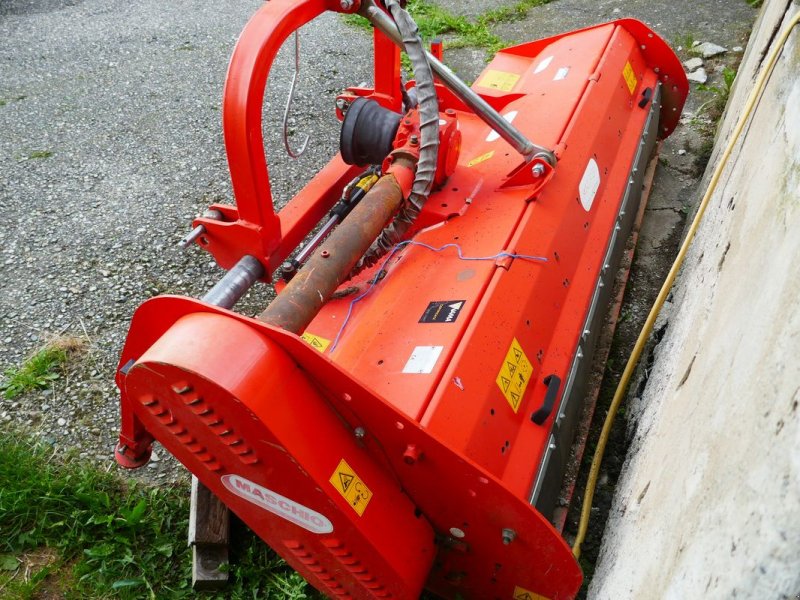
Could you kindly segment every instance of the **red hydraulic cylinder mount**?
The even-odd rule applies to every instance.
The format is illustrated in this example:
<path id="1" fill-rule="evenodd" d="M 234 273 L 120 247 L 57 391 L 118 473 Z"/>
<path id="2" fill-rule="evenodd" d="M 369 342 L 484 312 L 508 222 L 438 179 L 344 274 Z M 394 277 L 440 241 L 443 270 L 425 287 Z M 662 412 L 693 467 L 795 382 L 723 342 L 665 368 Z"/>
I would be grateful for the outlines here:
<path id="1" fill-rule="evenodd" d="M 642 175 L 656 143 L 676 127 L 688 88 L 683 68 L 668 46 L 641 22 L 625 19 L 499 50 L 471 90 L 524 138 L 552 151 L 557 161 L 521 154 L 469 106 L 480 106 L 436 81 L 440 118 L 439 160 L 433 190 L 416 219 L 378 262 L 353 275 L 353 262 L 408 195 L 420 149 L 416 110 L 404 113 L 380 178 L 305 262 L 258 320 L 194 299 L 166 295 L 148 300 L 135 312 L 115 380 L 121 392 L 122 424 L 117 461 L 130 468 L 147 461 L 153 440 L 157 440 L 308 581 L 331 598 L 416 600 L 423 591 L 463 600 L 572 599 L 579 591 L 583 573 L 552 521 L 595 340 L 641 192 Z M 267 77 L 279 48 L 291 33 L 327 10 L 355 12 L 360 0 L 273 0 L 264 4 L 244 29 L 231 59 L 223 104 L 223 128 L 236 205 L 212 205 L 221 217 L 194 220 L 205 228 L 197 242 L 228 270 L 249 256 L 260 268 L 253 278 L 265 280 L 313 230 L 363 169 L 346 163 L 338 153 L 279 213 L 274 209 L 263 145 L 261 114 Z M 400 51 L 383 34 L 375 32 L 374 87 L 352 87 L 341 94 L 337 113 L 356 97 L 366 97 L 399 114 L 401 105 Z"/>
<path id="2" fill-rule="evenodd" d="M 335 156 L 310 183 L 278 213 L 275 212 L 264 149 L 262 129 L 262 107 L 269 71 L 280 47 L 289 35 L 327 10 L 349 13 L 357 12 L 359 0 L 345 3 L 338 0 L 274 0 L 265 4 L 247 24 L 237 43 L 232 56 L 225 85 L 222 110 L 224 137 L 236 206 L 221 204 L 209 207 L 222 213 L 222 219 L 199 217 L 193 226 L 204 225 L 206 232 L 197 242 L 213 255 L 220 266 L 230 270 L 243 255 L 255 256 L 265 267 L 264 280 L 269 281 L 271 274 L 338 200 L 343 187 L 360 169 L 343 162 L 340 156 Z M 399 49 L 381 33 L 375 31 L 375 86 L 371 89 L 355 89 L 356 93 L 375 99 L 388 109 L 399 110 L 401 104 L 400 87 Z"/>

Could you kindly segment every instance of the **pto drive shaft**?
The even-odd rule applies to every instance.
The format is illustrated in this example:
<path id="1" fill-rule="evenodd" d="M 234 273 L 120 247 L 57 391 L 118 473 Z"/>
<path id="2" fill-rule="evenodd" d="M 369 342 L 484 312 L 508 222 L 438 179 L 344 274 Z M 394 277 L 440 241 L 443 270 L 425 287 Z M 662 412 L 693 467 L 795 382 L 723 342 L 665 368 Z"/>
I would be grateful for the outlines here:
<path id="1" fill-rule="evenodd" d="M 411 185 L 415 164 L 411 159 L 398 156 L 394 161 L 388 173 L 379 179 L 359 203 L 309 259 L 283 290 L 258 317 L 262 321 L 294 333 L 301 333 L 350 273 L 355 265 L 399 208 Z"/>

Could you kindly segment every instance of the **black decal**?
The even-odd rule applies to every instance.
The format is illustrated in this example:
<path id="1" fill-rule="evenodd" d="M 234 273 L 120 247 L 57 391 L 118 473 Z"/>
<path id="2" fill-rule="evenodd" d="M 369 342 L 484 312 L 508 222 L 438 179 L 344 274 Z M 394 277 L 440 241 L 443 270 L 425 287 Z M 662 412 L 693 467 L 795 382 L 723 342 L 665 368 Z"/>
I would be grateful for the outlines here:
<path id="1" fill-rule="evenodd" d="M 447 301 L 438 301 L 430 302 L 419 321 L 421 323 L 451 323 L 455 322 L 461 310 L 465 306 L 466 300 L 449 300 Z"/>

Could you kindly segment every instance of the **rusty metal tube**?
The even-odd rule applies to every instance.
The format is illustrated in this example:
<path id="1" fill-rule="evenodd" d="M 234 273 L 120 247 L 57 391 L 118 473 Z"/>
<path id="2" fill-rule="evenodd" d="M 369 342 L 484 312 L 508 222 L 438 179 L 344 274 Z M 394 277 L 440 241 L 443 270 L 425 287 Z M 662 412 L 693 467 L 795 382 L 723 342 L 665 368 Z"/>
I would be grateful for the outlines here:
<path id="1" fill-rule="evenodd" d="M 355 265 L 399 208 L 410 187 L 415 165 L 414 161 L 404 157 L 397 157 L 392 166 L 392 171 L 380 178 L 352 211 L 315 252 L 284 289 L 257 318 L 269 324 L 296 333 L 302 332 L 349 274 Z"/>

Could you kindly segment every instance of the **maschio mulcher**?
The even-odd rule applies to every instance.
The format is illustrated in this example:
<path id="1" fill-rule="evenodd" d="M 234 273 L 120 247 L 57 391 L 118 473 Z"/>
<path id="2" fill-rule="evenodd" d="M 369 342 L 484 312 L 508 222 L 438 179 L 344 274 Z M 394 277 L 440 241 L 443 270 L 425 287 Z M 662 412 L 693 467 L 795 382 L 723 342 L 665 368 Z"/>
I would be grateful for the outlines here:
<path id="1" fill-rule="evenodd" d="M 262 7 L 244 29 L 231 59 L 224 95 L 222 122 L 236 205 L 214 204 L 194 225 L 192 239 L 229 272 L 202 300 L 167 295 L 146 301 L 135 313 L 117 376 L 123 409 L 118 459 L 125 467 L 141 466 L 148 458 L 153 440 L 157 440 L 308 581 L 331 598 L 418 598 L 424 588 L 445 598 L 500 599 L 573 598 L 583 579 L 577 562 L 550 519 L 556 505 L 600 323 L 607 308 L 613 278 L 641 197 L 643 172 L 657 142 L 675 129 L 688 90 L 682 65 L 665 43 L 641 22 L 626 19 L 500 50 L 470 88 L 420 43 L 414 23 L 396 0 L 273 0 Z M 274 209 L 262 137 L 262 107 L 268 72 L 280 47 L 298 28 L 328 10 L 362 15 L 374 25 L 374 86 L 345 89 L 332 108 L 342 122 L 339 153 L 279 212 Z M 258 281 L 275 284 L 277 298 L 254 319 L 230 310 L 236 300 Z M 415 80 L 401 78 L 400 47 L 409 55 Z"/>

